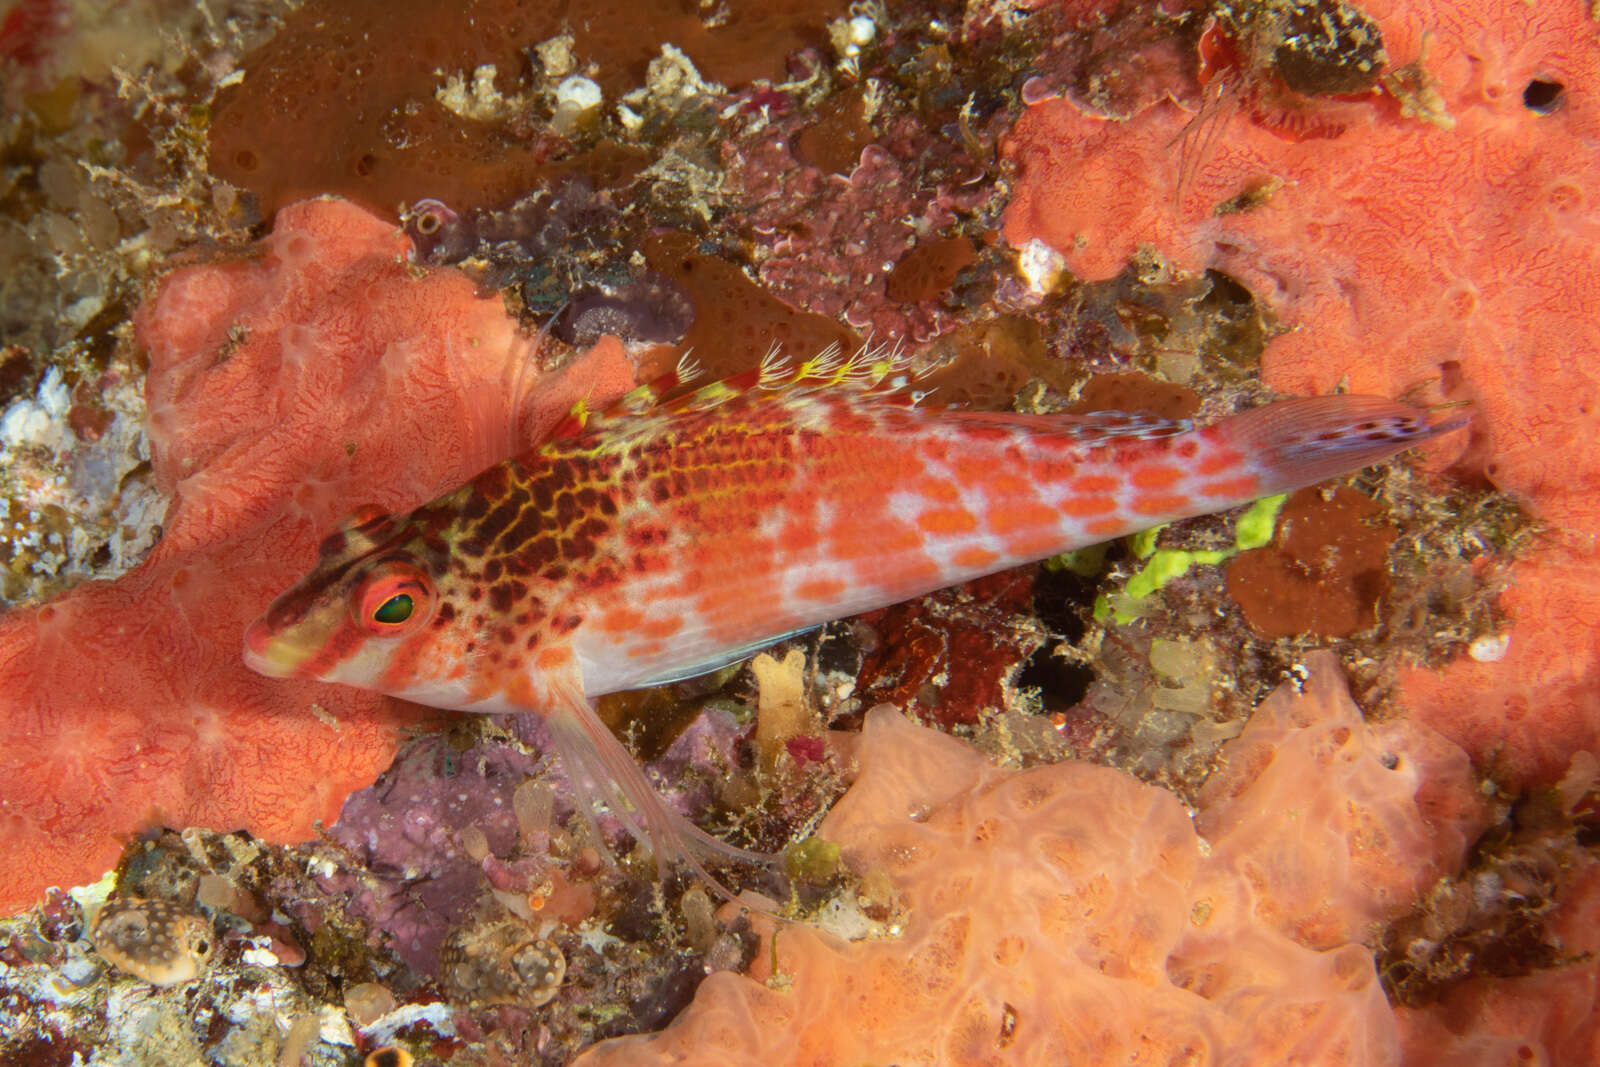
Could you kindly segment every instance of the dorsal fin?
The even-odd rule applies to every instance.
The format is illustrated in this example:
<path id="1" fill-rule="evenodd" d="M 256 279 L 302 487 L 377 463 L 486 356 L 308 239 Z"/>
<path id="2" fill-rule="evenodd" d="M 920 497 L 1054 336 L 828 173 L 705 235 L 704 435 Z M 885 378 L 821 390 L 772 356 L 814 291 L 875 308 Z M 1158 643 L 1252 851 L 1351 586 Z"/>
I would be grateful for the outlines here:
<path id="1" fill-rule="evenodd" d="M 809 393 L 822 390 L 841 389 L 856 393 L 899 394 L 907 391 L 913 379 L 910 362 L 898 345 L 864 346 L 848 357 L 835 343 L 808 360 L 795 364 L 776 348 L 770 350 L 757 371 L 755 386 L 765 390 Z"/>
<path id="2" fill-rule="evenodd" d="M 864 346 L 852 355 L 844 357 L 836 344 L 797 364 L 773 347 L 758 367 L 688 390 L 683 389 L 703 372 L 687 352 L 672 371 L 642 384 L 599 411 L 580 400 L 545 439 L 551 442 L 627 428 L 629 432 L 645 432 L 649 423 L 640 416 L 664 419 L 677 415 L 710 411 L 738 398 L 755 395 L 778 402 L 800 402 L 828 392 L 843 392 L 855 397 L 871 396 L 888 403 L 917 404 L 927 395 L 910 388 L 916 377 L 898 345 Z"/>
<path id="3" fill-rule="evenodd" d="M 587 400 L 579 400 L 548 435 L 551 440 L 577 436 L 593 428 L 593 424 L 616 417 L 640 415 L 657 408 L 664 397 L 671 395 L 701 376 L 703 371 L 690 352 L 685 352 L 671 371 L 644 382 L 600 410 L 589 408 Z"/>
<path id="4" fill-rule="evenodd" d="M 909 389 L 914 377 L 908 361 L 897 346 L 864 347 L 846 357 L 835 344 L 806 360 L 795 363 L 774 347 L 755 368 L 709 383 L 689 392 L 677 392 L 686 381 L 681 362 L 679 371 L 634 390 L 600 414 L 590 416 L 592 422 L 613 417 L 658 413 L 665 415 L 709 411 L 739 397 L 758 392 L 784 398 L 801 398 L 840 390 L 856 396 L 898 397 L 907 403 L 916 403 L 923 395 Z"/>
<path id="5" fill-rule="evenodd" d="M 1010 429 L 1034 435 L 1046 434 L 1091 443 L 1116 439 L 1150 439 L 1172 437 L 1194 430 L 1194 422 L 1189 419 L 1171 420 L 1136 412 L 1100 411 L 1082 414 L 1027 414 L 1011 412 L 947 411 L 941 417 L 966 425 Z"/>

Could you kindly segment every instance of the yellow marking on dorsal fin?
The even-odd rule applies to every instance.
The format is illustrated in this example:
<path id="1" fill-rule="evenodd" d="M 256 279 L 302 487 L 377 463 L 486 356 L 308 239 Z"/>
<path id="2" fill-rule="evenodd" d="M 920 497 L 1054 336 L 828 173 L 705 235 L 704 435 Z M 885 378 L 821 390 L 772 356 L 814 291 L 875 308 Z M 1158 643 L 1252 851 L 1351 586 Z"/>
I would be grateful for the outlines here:
<path id="1" fill-rule="evenodd" d="M 600 412 L 581 402 L 573 407 L 566 427 L 573 431 L 609 429 L 612 416 L 662 419 L 685 413 L 707 412 L 750 392 L 765 392 L 780 403 L 805 400 L 832 389 L 842 389 L 856 395 L 879 394 L 887 398 L 901 396 L 914 405 L 923 395 L 906 391 L 913 377 L 910 364 L 899 345 L 864 346 L 847 358 L 835 344 L 796 366 L 775 346 L 769 350 L 758 368 L 708 383 L 689 393 L 677 394 L 676 387 L 703 374 L 699 364 L 685 353 L 673 373 L 639 385 Z"/>
<path id="2" fill-rule="evenodd" d="M 685 406 L 687 410 L 703 410 L 720 404 L 739 395 L 740 391 L 732 387 L 722 380 L 708 384 L 700 388 L 690 397 Z"/>
<path id="3" fill-rule="evenodd" d="M 840 348 L 836 343 L 825 348 L 810 359 L 799 364 L 793 376 L 793 383 L 798 384 L 812 382 L 820 385 L 827 384 L 835 384 L 849 377 L 854 359 L 844 357 Z"/>
<path id="4" fill-rule="evenodd" d="M 569 411 L 569 418 L 573 420 L 580 429 L 586 427 L 592 412 L 589 406 L 587 397 L 580 399 L 574 403 Z"/>
<path id="5" fill-rule="evenodd" d="M 703 369 L 691 352 L 687 351 L 682 354 L 671 375 L 664 376 L 641 384 L 622 396 L 615 404 L 614 410 L 623 414 L 642 415 L 660 406 L 663 396 L 703 375 Z"/>
<path id="6" fill-rule="evenodd" d="M 898 342 L 879 346 L 866 345 L 846 357 L 837 344 L 828 346 L 812 358 L 794 365 L 774 347 L 763 360 L 758 387 L 769 390 L 791 389 L 816 390 L 831 388 L 848 388 L 853 390 L 894 392 L 904 387 L 912 378 L 910 362 Z"/>
<path id="7" fill-rule="evenodd" d="M 639 386 L 625 394 L 616 402 L 616 410 L 628 414 L 643 414 L 658 405 L 660 398 L 659 392 L 652 384 Z"/>

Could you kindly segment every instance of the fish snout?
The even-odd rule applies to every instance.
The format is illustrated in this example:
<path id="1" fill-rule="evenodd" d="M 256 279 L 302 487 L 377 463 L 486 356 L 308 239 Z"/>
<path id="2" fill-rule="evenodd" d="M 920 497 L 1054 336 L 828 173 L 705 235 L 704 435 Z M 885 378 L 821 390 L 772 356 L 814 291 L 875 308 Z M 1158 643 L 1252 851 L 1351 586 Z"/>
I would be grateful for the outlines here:
<path id="1" fill-rule="evenodd" d="M 249 669 L 266 676 L 280 678 L 293 676 L 305 655 L 280 638 L 275 639 L 264 618 L 249 624 L 245 632 L 243 642 L 243 661 Z"/>

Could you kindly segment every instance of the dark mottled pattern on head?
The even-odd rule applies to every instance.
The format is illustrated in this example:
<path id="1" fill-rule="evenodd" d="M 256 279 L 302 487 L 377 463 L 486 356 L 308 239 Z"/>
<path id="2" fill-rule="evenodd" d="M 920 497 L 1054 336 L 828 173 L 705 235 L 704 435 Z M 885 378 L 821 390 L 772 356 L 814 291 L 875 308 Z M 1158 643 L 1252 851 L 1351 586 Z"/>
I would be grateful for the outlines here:
<path id="1" fill-rule="evenodd" d="M 351 513 L 337 529 L 323 540 L 318 549 L 320 566 L 329 567 L 358 558 L 371 552 L 385 541 L 393 537 L 404 518 L 388 514 L 374 505 L 366 505 Z"/>

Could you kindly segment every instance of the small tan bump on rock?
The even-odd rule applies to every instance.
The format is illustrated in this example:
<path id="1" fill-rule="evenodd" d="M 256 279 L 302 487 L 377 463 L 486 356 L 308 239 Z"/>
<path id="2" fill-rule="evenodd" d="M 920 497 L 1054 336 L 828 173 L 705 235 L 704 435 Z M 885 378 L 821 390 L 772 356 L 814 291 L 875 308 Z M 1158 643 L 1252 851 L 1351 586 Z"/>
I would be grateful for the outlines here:
<path id="1" fill-rule="evenodd" d="M 214 951 L 216 937 L 207 919 L 191 909 L 165 900 L 130 897 L 109 899 L 94 919 L 90 935 L 97 952 L 117 969 L 159 987 L 173 986 L 192 981 L 204 971 Z"/>

